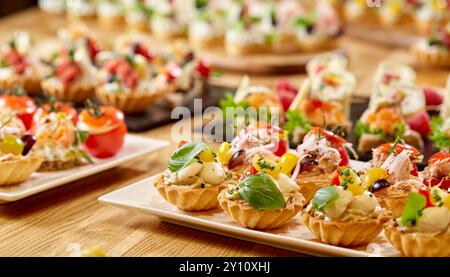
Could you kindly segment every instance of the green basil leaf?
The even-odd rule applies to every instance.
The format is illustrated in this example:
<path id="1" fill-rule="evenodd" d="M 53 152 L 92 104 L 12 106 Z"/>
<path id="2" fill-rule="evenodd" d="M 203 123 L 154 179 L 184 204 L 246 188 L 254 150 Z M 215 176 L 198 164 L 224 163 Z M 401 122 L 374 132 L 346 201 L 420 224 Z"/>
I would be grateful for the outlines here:
<path id="1" fill-rule="evenodd" d="M 335 186 L 327 186 L 329 187 L 324 187 L 318 190 L 314 196 L 313 201 L 312 199 L 312 204 L 314 208 L 320 211 L 321 210 L 327 205 L 338 199 L 339 195 L 337 191 L 337 187 Z"/>
<path id="2" fill-rule="evenodd" d="M 401 217 L 401 221 L 402 225 L 410 227 L 415 226 L 423 210 L 426 206 L 426 201 L 427 201 L 424 195 L 417 193 L 412 192 L 408 194 L 408 198 Z"/>
<path id="3" fill-rule="evenodd" d="M 281 192 L 275 184 L 270 176 L 264 173 L 260 173 L 250 176 L 243 180 L 240 188 L 238 191 L 239 195 L 252 207 L 257 210 L 273 210 L 285 208 L 286 204 L 283 194 Z"/>
<path id="4" fill-rule="evenodd" d="M 169 160 L 169 164 L 168 167 L 170 171 L 175 172 L 183 168 L 189 164 L 199 153 L 207 147 L 207 145 L 200 142 L 192 141 L 185 144 L 181 147 L 176 150 L 171 156 Z"/>
<path id="5" fill-rule="evenodd" d="M 76 136 L 76 144 L 79 145 L 83 144 L 87 139 L 89 135 L 90 134 L 86 131 L 78 130 L 75 132 Z"/>

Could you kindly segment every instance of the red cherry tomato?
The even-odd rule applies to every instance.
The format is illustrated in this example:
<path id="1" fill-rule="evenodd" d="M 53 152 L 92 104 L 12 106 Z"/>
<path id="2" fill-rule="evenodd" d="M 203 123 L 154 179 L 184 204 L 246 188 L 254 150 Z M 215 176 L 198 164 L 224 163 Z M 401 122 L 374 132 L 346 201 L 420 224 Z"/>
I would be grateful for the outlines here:
<path id="1" fill-rule="evenodd" d="M 98 114 L 93 113 L 90 109 L 86 109 L 81 112 L 79 116 L 79 126 L 82 122 L 88 129 L 89 135 L 86 141 L 84 142 L 84 146 L 89 153 L 95 157 L 100 158 L 108 158 L 116 155 L 120 151 L 123 146 L 127 129 L 125 122 L 123 113 L 119 110 L 112 107 L 102 106 L 98 108 Z M 107 131 L 100 133 L 96 132 L 105 128 Z"/>
<path id="2" fill-rule="evenodd" d="M 450 178 L 448 177 L 446 177 L 440 180 L 435 178 L 434 178 L 430 180 L 424 180 L 425 185 L 433 187 L 438 186 L 442 189 L 445 190 L 449 190 L 450 188 Z"/>
<path id="3" fill-rule="evenodd" d="M 6 52 L 3 55 L 4 58 L 12 69 L 13 69 L 16 74 L 22 75 L 25 71 L 28 64 L 26 57 L 23 56 L 18 53 L 16 49 L 11 49 Z"/>
<path id="4" fill-rule="evenodd" d="M 294 100 L 297 94 L 298 89 L 288 80 L 278 80 L 276 84 L 276 90 L 281 103 L 284 110 L 287 111 Z"/>
<path id="5" fill-rule="evenodd" d="M 340 145 L 346 143 L 346 140 L 330 131 L 323 129 L 324 128 L 313 127 L 311 131 L 314 134 L 318 136 L 320 129 L 320 135 L 326 138 L 329 142 L 336 143 Z"/>
<path id="6" fill-rule="evenodd" d="M 341 185 L 340 184 L 339 176 L 340 172 L 340 168 L 338 168 L 335 172 L 331 180 L 331 184 L 337 186 Z"/>
<path id="7" fill-rule="evenodd" d="M 430 117 L 428 113 L 424 111 L 416 115 L 408 120 L 407 122 L 411 129 L 416 131 L 421 134 L 422 138 L 427 138 L 429 134 L 431 131 L 430 121 Z"/>
<path id="8" fill-rule="evenodd" d="M 79 65 L 75 62 L 71 61 L 66 61 L 68 62 L 63 62 L 56 67 L 55 70 L 55 74 L 57 78 L 62 84 L 66 86 L 72 84 L 81 73 L 81 69 Z"/>
<path id="9" fill-rule="evenodd" d="M 421 155 L 420 151 L 414 147 L 406 144 L 397 144 L 394 149 L 397 154 L 398 154 L 406 150 L 411 152 L 410 157 L 410 159 L 415 159 Z M 381 150 L 383 153 L 387 155 L 389 153 L 390 153 L 394 145 L 394 143 L 387 143 L 380 145 L 377 149 Z"/>
<path id="10" fill-rule="evenodd" d="M 339 153 L 341 158 L 341 162 L 340 162 L 339 166 L 348 166 L 350 161 L 350 158 L 347 152 L 343 146 L 339 145 L 338 147 L 337 145 L 337 149 Z"/>
<path id="11" fill-rule="evenodd" d="M 252 165 L 251 167 L 250 174 L 253 175 L 258 173 L 258 172 Z"/>
<path id="12" fill-rule="evenodd" d="M 59 113 L 64 113 L 67 115 L 71 116 L 72 120 L 75 124 L 77 124 L 78 118 L 78 114 L 76 110 L 72 105 L 62 102 L 57 101 L 52 104 L 47 103 L 42 106 L 39 108 L 37 110 L 33 117 L 33 125 L 34 125 L 41 120 L 40 119 L 46 116 L 52 112 Z"/>
<path id="13" fill-rule="evenodd" d="M 429 165 L 431 165 L 439 161 L 445 160 L 446 159 L 450 159 L 450 153 L 444 152 L 439 152 L 430 157 L 428 161 Z"/>
<path id="14" fill-rule="evenodd" d="M 430 87 L 426 87 L 423 89 L 424 97 L 425 95 L 426 105 L 429 106 L 438 106 L 442 104 L 444 99 L 443 100 L 443 95 L 434 88 Z"/>
<path id="15" fill-rule="evenodd" d="M 188 142 L 184 140 L 181 140 L 178 145 L 177 148 L 180 148 Z"/>
<path id="16" fill-rule="evenodd" d="M 413 163 L 413 168 L 410 173 L 412 176 L 418 177 L 419 175 L 418 171 L 418 167 L 416 163 Z"/>
<path id="17" fill-rule="evenodd" d="M 33 99 L 29 97 L 25 96 L 5 95 L 0 96 L 0 109 L 9 109 L 16 113 L 17 115 L 22 121 L 26 129 L 28 130 L 32 127 L 33 116 L 37 108 L 35 103 Z"/>
<path id="18" fill-rule="evenodd" d="M 211 72 L 211 67 L 203 61 L 199 61 L 196 67 L 196 70 L 200 75 L 201 76 L 205 78 L 209 77 L 209 76 Z"/>
<path id="19" fill-rule="evenodd" d="M 428 190 L 424 189 L 420 189 L 419 192 L 419 194 L 422 194 L 426 199 L 426 208 L 431 207 L 433 207 L 434 206 L 431 201 L 430 198 L 431 196 Z"/>
<path id="20" fill-rule="evenodd" d="M 94 61 L 97 55 L 101 50 L 100 46 L 98 42 L 92 39 L 88 38 L 87 41 L 87 46 L 89 53 L 90 58 L 93 62 Z"/>
<path id="21" fill-rule="evenodd" d="M 182 70 L 178 64 L 174 63 L 170 63 L 167 65 L 166 76 L 166 77 L 169 82 L 173 82 L 174 81 L 182 75 Z"/>
<path id="22" fill-rule="evenodd" d="M 288 148 L 288 142 L 284 139 L 280 140 L 279 139 L 278 144 L 276 150 L 274 153 L 276 156 L 280 157 L 284 155 L 287 152 Z"/>

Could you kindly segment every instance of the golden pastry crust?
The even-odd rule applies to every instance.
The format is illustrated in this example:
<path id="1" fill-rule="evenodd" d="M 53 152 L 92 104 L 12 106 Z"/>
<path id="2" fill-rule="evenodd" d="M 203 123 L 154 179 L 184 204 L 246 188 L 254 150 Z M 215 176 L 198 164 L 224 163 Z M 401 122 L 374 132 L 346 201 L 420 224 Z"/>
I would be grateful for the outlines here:
<path id="1" fill-rule="evenodd" d="M 147 110 L 147 108 L 155 102 L 160 96 L 169 91 L 161 90 L 150 93 L 114 93 L 106 92 L 102 86 L 96 88 L 96 97 L 104 104 L 116 107 L 124 112 L 129 114 L 136 113 L 141 113 Z"/>
<path id="2" fill-rule="evenodd" d="M 324 50 L 337 48 L 338 40 L 338 39 L 334 37 L 329 37 L 331 38 L 326 38 L 320 39 L 313 41 L 314 40 L 304 41 L 299 41 L 302 50 L 307 52 L 311 51 L 312 52 L 316 52 L 319 50 Z"/>
<path id="3" fill-rule="evenodd" d="M 29 95 L 35 95 L 39 92 L 41 91 L 41 82 L 38 76 L 28 76 L 30 75 L 24 76 L 15 74 L 5 79 L 0 79 L 0 89 L 12 89 L 16 87 L 18 85 L 22 86 Z"/>
<path id="4" fill-rule="evenodd" d="M 220 192 L 218 199 L 220 205 L 226 214 L 230 216 L 234 221 L 247 228 L 259 230 L 265 230 L 277 228 L 285 224 L 299 213 L 304 204 L 304 197 L 298 192 L 292 195 L 292 200 L 288 202 L 285 208 L 276 210 L 261 210 L 259 211 L 251 207 L 246 203 L 242 203 L 239 201 L 231 200 L 226 196 L 227 190 L 225 189 Z"/>
<path id="5" fill-rule="evenodd" d="M 408 233 L 398 230 L 393 221 L 391 221 L 384 227 L 384 233 L 388 241 L 405 256 L 410 257 L 450 257 L 450 232 L 447 231 L 446 233 L 437 235 L 424 234 L 420 233 Z"/>
<path id="6" fill-rule="evenodd" d="M 29 156 L 18 159 L 9 160 L 0 162 L 0 186 L 14 185 L 23 182 L 30 177 L 33 173 L 37 171 L 40 166 L 42 162 L 42 158 L 33 156 Z"/>
<path id="7" fill-rule="evenodd" d="M 224 42 L 224 37 L 222 36 L 210 38 L 207 38 L 191 35 L 190 34 L 189 39 L 190 44 L 194 49 L 199 50 L 213 49 L 222 46 Z"/>
<path id="8" fill-rule="evenodd" d="M 377 219 L 368 218 L 367 220 L 355 221 L 326 221 L 315 217 L 307 212 L 303 212 L 302 216 L 304 223 L 315 236 L 322 242 L 337 246 L 352 247 L 364 245 L 368 244 L 381 233 L 383 226 L 390 218 L 387 213 L 381 212 Z"/>
<path id="9" fill-rule="evenodd" d="M 450 66 L 450 54 L 443 51 L 425 51 L 419 47 L 415 46 L 411 47 L 411 51 L 414 55 L 417 61 L 421 64 L 425 66 L 434 67 L 446 67 Z"/>
<path id="10" fill-rule="evenodd" d="M 154 182 L 155 187 L 163 198 L 180 209 L 187 211 L 205 211 L 213 209 L 218 207 L 218 201 L 217 197 L 222 186 L 210 186 L 203 188 L 194 188 L 187 186 L 166 185 L 163 180 L 165 175 L 161 174 Z"/>
<path id="11" fill-rule="evenodd" d="M 375 192 L 374 193 L 380 206 L 390 212 L 394 218 L 401 216 L 403 212 L 404 206 L 406 205 L 408 194 L 414 189 L 406 184 L 404 185 L 392 186 L 380 190 Z"/>
<path id="12" fill-rule="evenodd" d="M 70 101 L 78 103 L 82 103 L 93 96 L 95 93 L 95 86 L 84 86 L 77 84 L 72 85 L 67 87 L 61 86 L 54 86 L 50 81 L 45 80 L 41 82 L 41 84 L 43 90 L 48 96 L 52 96 L 60 100 L 65 101 Z"/>
<path id="13" fill-rule="evenodd" d="M 124 19 L 122 15 L 111 16 L 105 15 L 98 15 L 98 18 L 101 23 L 108 26 L 111 26 L 123 24 Z"/>
<path id="14" fill-rule="evenodd" d="M 165 30 L 163 31 L 155 29 L 152 29 L 152 35 L 159 40 L 164 41 L 169 41 L 173 40 L 186 38 L 186 33 L 184 32 L 176 33 L 172 33 L 168 32 Z"/>
<path id="15" fill-rule="evenodd" d="M 286 54 L 298 53 L 302 50 L 296 35 L 294 34 L 288 34 L 284 33 L 286 34 L 279 34 L 279 36 L 276 40 L 274 44 L 274 51 L 275 53 Z"/>
<path id="16" fill-rule="evenodd" d="M 225 50 L 228 56 L 242 56 L 254 54 L 260 54 L 271 53 L 272 51 L 272 46 L 269 44 L 257 44 L 253 43 L 243 44 L 238 44 L 229 42 L 225 42 Z"/>
<path id="17" fill-rule="evenodd" d="M 72 160 L 70 161 L 43 161 L 38 170 L 38 172 L 49 172 L 65 170 L 71 169 L 84 164 L 80 161 L 76 160 Z"/>
<path id="18" fill-rule="evenodd" d="M 321 188 L 330 185 L 333 177 L 333 173 L 327 174 L 322 174 L 315 172 L 311 172 L 305 173 L 299 175 L 296 182 L 299 187 L 300 192 L 305 198 L 305 205 L 307 205 L 312 199 L 317 191 Z"/>

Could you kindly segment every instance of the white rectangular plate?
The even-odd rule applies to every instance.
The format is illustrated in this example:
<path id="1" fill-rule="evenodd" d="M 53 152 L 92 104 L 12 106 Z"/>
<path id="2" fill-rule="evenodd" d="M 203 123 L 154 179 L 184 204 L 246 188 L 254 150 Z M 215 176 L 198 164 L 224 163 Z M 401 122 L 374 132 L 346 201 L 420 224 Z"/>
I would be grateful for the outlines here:
<path id="1" fill-rule="evenodd" d="M 296 216 L 290 223 L 281 228 L 265 232 L 247 229 L 238 225 L 221 211 L 217 210 L 206 212 L 184 212 L 164 200 L 159 194 L 153 186 L 153 182 L 156 176 L 153 176 L 131 185 L 105 195 L 99 198 L 100 202 L 114 205 L 125 209 L 136 210 L 159 217 L 164 221 L 171 223 L 222 235 L 285 249 L 317 256 L 399 256 L 399 252 L 390 245 L 385 239 L 383 234 L 377 237 L 372 243 L 365 247 L 355 248 L 352 249 L 332 246 L 318 242 L 302 222 L 300 216 Z"/>
<path id="2" fill-rule="evenodd" d="M 108 170 L 128 161 L 142 157 L 162 148 L 170 144 L 166 141 L 142 137 L 128 134 L 125 139 L 123 149 L 114 157 L 106 159 L 94 159 L 94 163 L 89 165 L 81 166 L 68 170 L 53 172 L 35 173 L 26 181 L 18 185 L 6 187 L 0 187 L 0 203 L 4 203 L 16 201 L 41 192 L 78 180 L 82 178 Z"/>

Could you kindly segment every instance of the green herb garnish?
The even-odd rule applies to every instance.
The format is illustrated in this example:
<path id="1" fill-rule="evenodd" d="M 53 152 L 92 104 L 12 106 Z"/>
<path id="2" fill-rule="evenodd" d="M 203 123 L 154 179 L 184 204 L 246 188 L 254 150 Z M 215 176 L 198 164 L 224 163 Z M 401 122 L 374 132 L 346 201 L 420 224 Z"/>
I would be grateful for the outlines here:
<path id="1" fill-rule="evenodd" d="M 200 142 L 192 141 L 185 144 L 179 148 L 170 156 L 169 161 L 168 167 L 170 171 L 175 172 L 189 165 L 200 152 L 207 148 L 207 145 Z"/>
<path id="2" fill-rule="evenodd" d="M 441 117 L 433 117 L 431 120 L 431 131 L 429 137 L 433 144 L 433 146 L 441 150 L 446 151 L 450 151 L 450 138 L 446 133 L 441 130 L 444 123 L 444 119 Z"/>
<path id="3" fill-rule="evenodd" d="M 426 199 L 424 195 L 417 193 L 413 192 L 409 192 L 407 202 L 404 208 L 403 213 L 401 217 L 401 221 L 402 225 L 409 227 L 412 227 L 416 225 L 418 220 L 422 214 L 422 211 L 425 209 L 427 200 Z"/>
<path id="4" fill-rule="evenodd" d="M 250 176 L 243 180 L 240 188 L 237 193 L 252 207 L 257 210 L 273 210 L 285 208 L 286 202 L 283 195 L 274 182 L 270 176 L 264 173 L 259 173 Z"/>
<path id="5" fill-rule="evenodd" d="M 323 210 L 324 207 L 333 202 L 337 199 L 339 198 L 339 194 L 338 194 L 336 186 L 327 186 L 329 187 L 324 187 L 318 190 L 314 196 L 313 200 L 312 201 L 313 208 L 319 210 L 319 211 Z"/>

